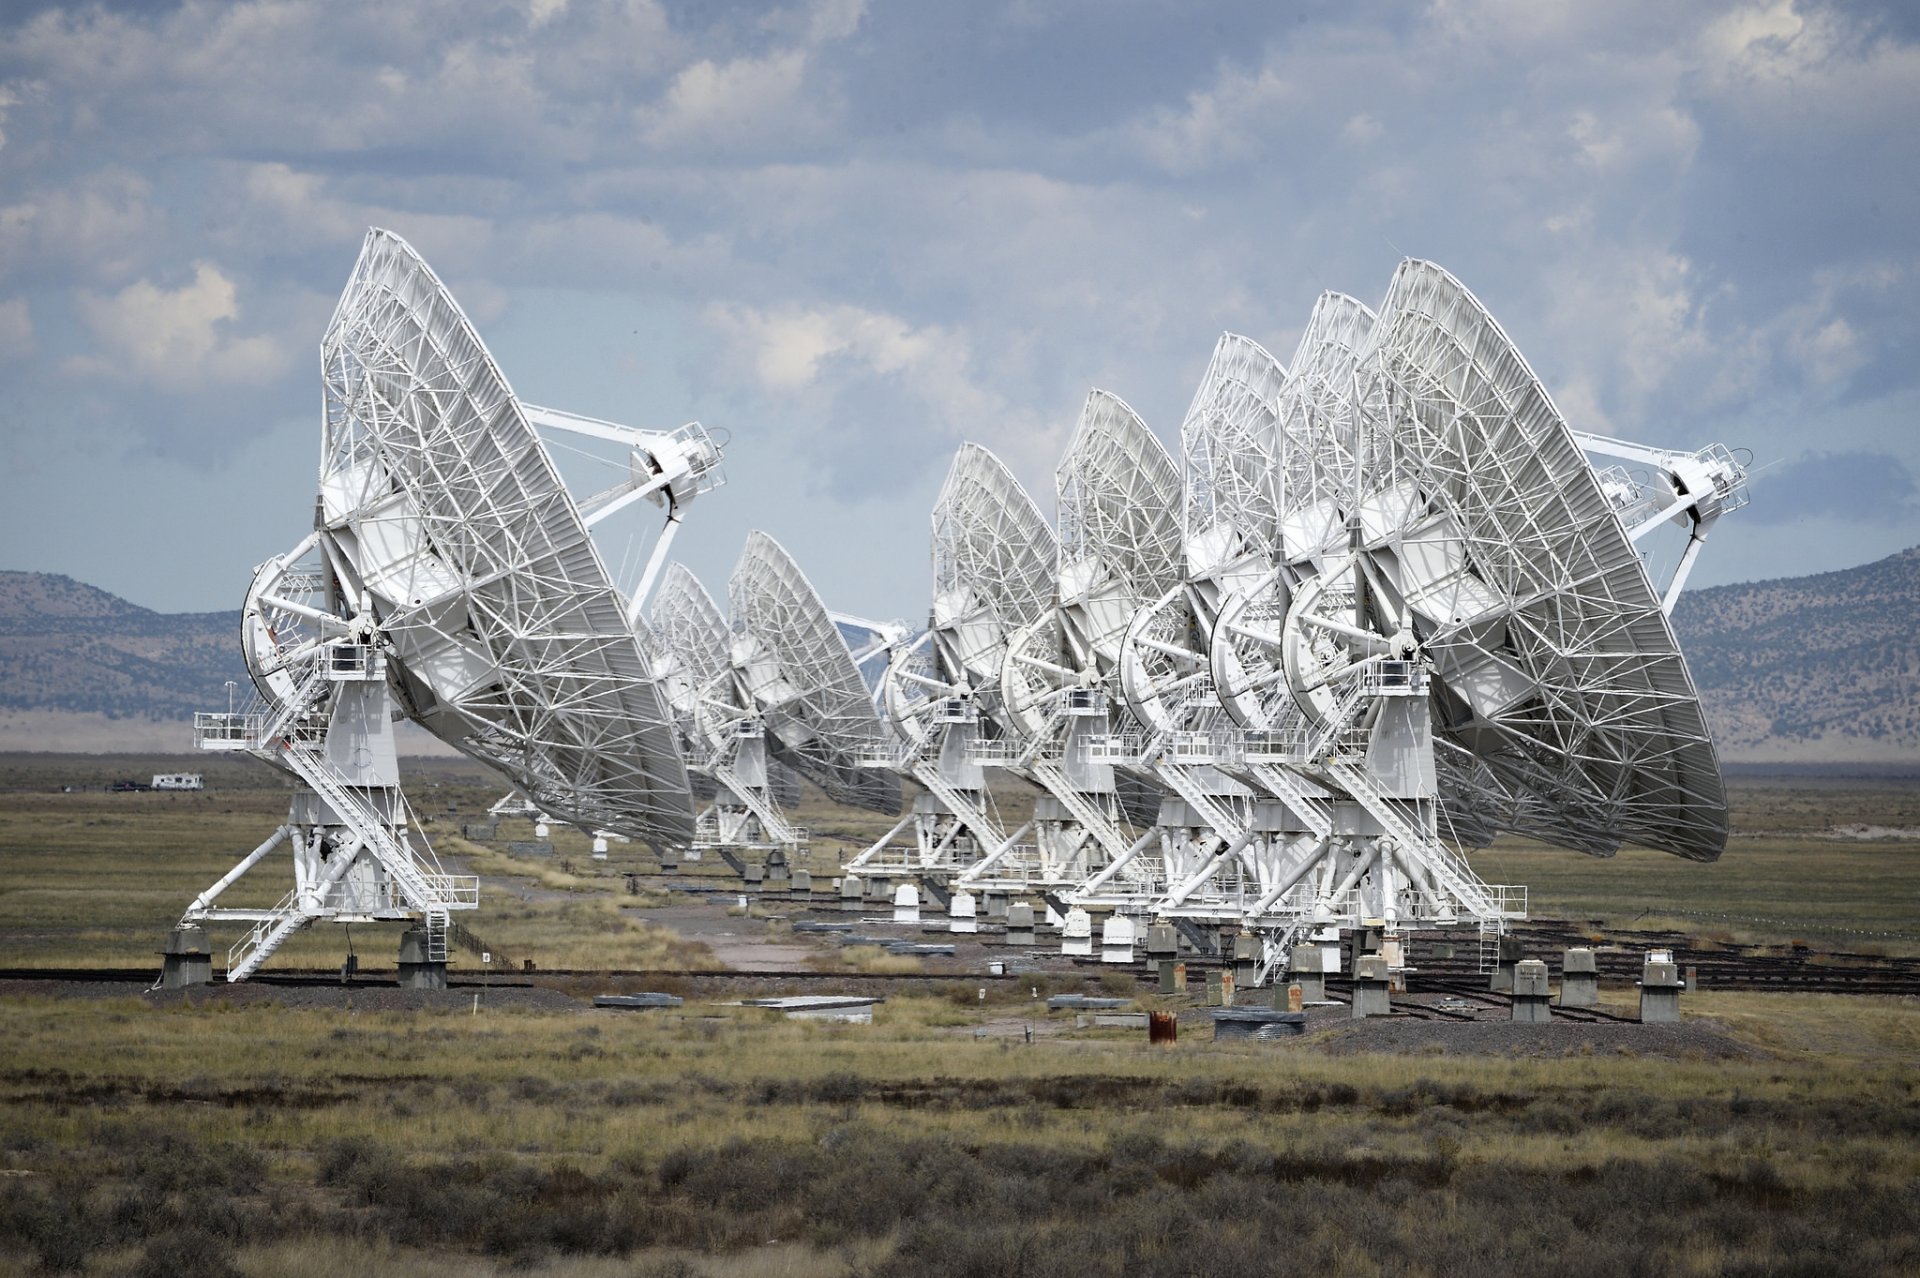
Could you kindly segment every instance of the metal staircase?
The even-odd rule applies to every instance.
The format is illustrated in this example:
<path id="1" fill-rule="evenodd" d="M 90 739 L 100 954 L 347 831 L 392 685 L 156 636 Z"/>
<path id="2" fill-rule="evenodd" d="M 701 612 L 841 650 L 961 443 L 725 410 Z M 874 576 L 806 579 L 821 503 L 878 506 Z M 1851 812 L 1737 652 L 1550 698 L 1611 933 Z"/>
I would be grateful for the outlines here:
<path id="1" fill-rule="evenodd" d="M 425 910 L 424 918 L 427 960 L 431 963 L 445 963 L 448 958 L 448 940 L 451 921 L 449 912 L 443 907 L 437 906 Z"/>
<path id="2" fill-rule="evenodd" d="M 1268 764 L 1251 764 L 1248 769 L 1251 778 L 1270 794 L 1286 803 L 1288 808 L 1317 838 L 1324 839 L 1332 833 L 1332 822 L 1327 811 L 1325 797 L 1308 788 L 1298 777 L 1284 769 Z"/>
<path id="3" fill-rule="evenodd" d="M 709 766 L 709 772 L 715 781 L 736 797 L 760 822 L 770 842 L 797 847 L 803 845 L 808 841 L 790 825 L 780 811 L 738 777 L 729 764 L 717 761 Z"/>
<path id="4" fill-rule="evenodd" d="M 360 645 L 325 647 L 297 683 L 293 694 L 262 716 L 202 716 L 217 748 L 233 748 L 237 731 L 245 748 L 290 772 L 325 804 L 335 822 L 349 833 L 324 859 L 324 868 L 302 891 L 296 887 L 261 917 L 229 950 L 227 980 L 245 981 L 301 928 L 330 913 L 329 897 L 363 852 L 374 857 L 397 899 L 385 902 L 386 907 L 418 912 L 424 918 L 429 961 L 446 962 L 451 909 L 478 905 L 478 877 L 444 874 L 436 864 L 424 863 L 381 811 L 326 758 L 326 732 L 308 719 L 325 702 L 330 684 L 340 680 L 385 680 L 378 654 Z"/>
<path id="5" fill-rule="evenodd" d="M 914 765 L 911 776 L 917 782 L 945 806 L 957 822 L 974 833 L 976 842 L 983 849 L 998 849 L 1006 840 L 999 828 L 974 801 L 966 797 L 964 793 L 944 780 L 935 764 L 924 762 Z"/>
<path id="6" fill-rule="evenodd" d="M 1524 904 L 1516 912 L 1512 907 L 1508 890 L 1497 889 L 1483 882 L 1457 854 L 1404 816 L 1394 801 L 1378 793 L 1368 780 L 1364 771 L 1336 757 L 1323 763 L 1324 774 L 1362 806 L 1431 878 L 1436 888 L 1453 896 L 1465 914 L 1482 921 L 1525 916 Z"/>
<path id="7" fill-rule="evenodd" d="M 247 979 L 296 933 L 316 917 L 305 905 L 297 888 L 283 897 L 266 918 L 255 922 L 253 928 L 229 949 L 227 979 L 232 984 Z M 327 871 L 307 894 L 315 901 L 321 900 L 345 873 L 359 850 L 357 846 L 331 858 Z"/>
<path id="8" fill-rule="evenodd" d="M 1232 843 L 1245 838 L 1248 828 L 1248 820 L 1230 811 L 1217 795 L 1209 792 L 1199 782 L 1190 767 L 1161 760 L 1154 765 L 1155 774 L 1167 783 L 1194 812 L 1203 824 L 1225 842 Z"/>
<path id="9" fill-rule="evenodd" d="M 1056 761 L 1034 758 L 1027 765 L 1035 781 L 1061 802 L 1078 823 L 1092 835 L 1106 853 L 1110 861 L 1126 854 L 1128 844 L 1112 817 L 1071 784 L 1060 765 Z"/>
<path id="10" fill-rule="evenodd" d="M 290 891 L 273 908 L 269 918 L 259 921 L 229 949 L 227 961 L 227 979 L 230 983 L 242 980 L 256 970 L 294 933 L 310 920 L 300 909 L 296 891 Z"/>
<path id="11" fill-rule="evenodd" d="M 445 903 L 439 888 L 429 880 L 429 872 L 419 865 L 412 850 L 395 837 L 391 829 L 339 775 L 322 755 L 308 751 L 291 742 L 282 745 L 288 765 L 330 806 L 343 823 L 351 829 L 361 849 L 371 852 L 388 872 L 409 908 L 422 911 L 444 910 Z M 448 876 L 433 874 L 442 880 Z"/>

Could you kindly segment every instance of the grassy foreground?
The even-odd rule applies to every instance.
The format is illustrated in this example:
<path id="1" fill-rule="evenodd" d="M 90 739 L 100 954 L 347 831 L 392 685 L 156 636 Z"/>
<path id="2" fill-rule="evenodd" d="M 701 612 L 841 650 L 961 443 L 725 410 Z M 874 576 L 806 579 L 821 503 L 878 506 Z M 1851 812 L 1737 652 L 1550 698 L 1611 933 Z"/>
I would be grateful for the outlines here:
<path id="1" fill-rule="evenodd" d="M 1606 1055 L 1543 1060 L 1322 1055 L 1308 1042 L 1277 1047 L 1185 1043 L 1168 1051 L 1110 1035 L 1027 1042 L 975 1038 L 974 1018 L 1025 1014 L 917 998 L 888 1003 L 874 1026 L 805 1026 L 742 1007 L 691 1007 L 663 1013 L 521 1012 L 373 1013 L 210 1002 L 156 1008 L 134 1000 L 0 1000 L 9 1031 L 0 1060 L 0 1266 L 98 1274 L 486 1273 L 712 1275 L 1241 1275 L 1287 1269 L 1326 1274 L 1892 1275 L 1920 1270 L 1920 1100 L 1910 1066 L 1920 1038 L 1920 1009 L 1887 1000 L 1821 1000 L 1819 1054 L 1708 1062 Z M 1715 995 L 1710 1009 L 1731 1024 L 1777 1025 L 1816 1006 L 1790 997 Z"/>
<path id="2" fill-rule="evenodd" d="M 184 1275 L 488 1274 L 731 1276 L 1253 1274 L 1893 1275 L 1920 1272 L 1920 1008 L 1912 1001 L 1709 993 L 1687 1003 L 1757 1049 L 1753 1060 L 1654 1060 L 1612 1052 L 1557 1060 L 1327 1055 L 1313 1045 L 1144 1047 L 1129 1036 L 976 1038 L 981 1018 L 1018 1022 L 1030 1005 L 896 999 L 871 1027 L 821 1027 L 725 1005 L 643 1014 L 542 1011 L 368 1012 L 255 1002 L 0 998 L 0 1272 Z M 1715 867 L 1636 853 L 1606 862 L 1503 842 L 1475 858 L 1488 879 L 1531 883 L 1535 912 L 1652 926 L 1663 911 L 1693 929 L 1909 951 L 1920 910 L 1920 841 L 1837 841 L 1828 828 L 1849 821 L 1913 828 L 1920 802 L 1900 789 L 1746 785 L 1735 785 L 1737 839 Z M 73 764 L 43 758 L 0 774 L 0 965 L 155 967 L 154 949 L 181 907 L 282 819 L 286 796 L 266 771 L 236 771 L 209 795 L 53 793 Z M 475 930 L 539 966 L 686 966 L 699 956 L 622 913 L 625 870 L 647 864 L 631 847 L 596 865 L 575 834 L 556 832 L 556 856 L 533 861 L 460 843 L 453 832 L 496 797 L 477 777 L 451 770 L 411 791 L 437 845 L 489 878 Z M 279 964 L 331 966 L 344 954 L 344 933 L 323 928 L 300 937 Z M 354 931 L 371 966 L 391 961 L 392 930 Z M 286 888 L 284 864 L 247 889 L 266 903 Z M 802 812 L 819 831 L 834 814 Z"/>

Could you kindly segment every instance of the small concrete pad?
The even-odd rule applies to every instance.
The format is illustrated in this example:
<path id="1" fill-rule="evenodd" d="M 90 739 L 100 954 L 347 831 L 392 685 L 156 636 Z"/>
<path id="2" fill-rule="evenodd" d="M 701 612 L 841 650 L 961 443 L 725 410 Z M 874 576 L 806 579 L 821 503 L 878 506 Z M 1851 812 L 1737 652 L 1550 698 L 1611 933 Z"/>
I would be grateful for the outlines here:
<path id="1" fill-rule="evenodd" d="M 668 994 L 656 992 L 648 992 L 628 995 L 598 995 L 593 998 L 593 1007 L 620 1010 L 645 1010 L 683 1006 L 685 999 Z"/>
<path id="2" fill-rule="evenodd" d="M 1213 1018 L 1214 1040 L 1241 1039 L 1271 1040 L 1302 1035 L 1306 1028 L 1306 1015 L 1302 1012 L 1280 1011 L 1268 1008 L 1252 1007 L 1213 1008 L 1208 1014 Z"/>
<path id="3" fill-rule="evenodd" d="M 1132 1000 L 1122 998 L 1098 997 L 1074 994 L 1061 994 L 1047 997 L 1048 1011 L 1108 1011 L 1125 1008 L 1131 1005 Z"/>
<path id="4" fill-rule="evenodd" d="M 884 1001 L 881 997 L 814 995 L 746 999 L 741 1005 L 782 1011 L 789 1019 L 836 1021 L 854 1023 L 868 1023 L 872 1021 L 874 1005 Z"/>

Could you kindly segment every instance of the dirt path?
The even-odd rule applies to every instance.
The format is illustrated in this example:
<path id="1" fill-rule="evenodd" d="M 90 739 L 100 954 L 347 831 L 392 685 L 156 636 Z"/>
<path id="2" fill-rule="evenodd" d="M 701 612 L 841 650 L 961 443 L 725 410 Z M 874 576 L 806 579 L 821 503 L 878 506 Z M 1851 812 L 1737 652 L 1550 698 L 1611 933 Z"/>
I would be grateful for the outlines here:
<path id="1" fill-rule="evenodd" d="M 728 971 L 767 972 L 828 966 L 834 962 L 825 948 L 798 937 L 772 937 L 764 920 L 729 915 L 723 898 L 695 901 L 677 901 L 661 907 L 628 906 L 624 912 L 649 923 L 671 929 L 683 938 L 706 946 Z"/>

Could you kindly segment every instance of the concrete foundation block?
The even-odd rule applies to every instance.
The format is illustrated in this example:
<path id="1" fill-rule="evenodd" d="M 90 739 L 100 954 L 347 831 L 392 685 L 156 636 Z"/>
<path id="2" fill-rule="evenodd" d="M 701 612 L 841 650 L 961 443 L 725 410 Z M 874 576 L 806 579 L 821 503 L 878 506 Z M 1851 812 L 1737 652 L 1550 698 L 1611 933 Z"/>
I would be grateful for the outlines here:
<path id="1" fill-rule="evenodd" d="M 211 953 L 204 929 L 196 925 L 176 928 L 169 932 L 165 945 L 161 986 L 167 989 L 183 988 L 210 983 L 212 978 Z"/>
<path id="2" fill-rule="evenodd" d="M 1388 1015 L 1391 1011 L 1389 984 L 1389 969 L 1384 958 L 1374 954 L 1362 956 L 1356 964 L 1351 1015 L 1355 1019 Z"/>
<path id="3" fill-rule="evenodd" d="M 1514 967 L 1524 956 L 1521 944 L 1517 938 L 1503 936 L 1499 938 L 1495 967 L 1491 973 L 1489 988 L 1491 992 L 1513 993 L 1513 981 Z"/>
<path id="4" fill-rule="evenodd" d="M 977 904 L 976 898 L 970 893 L 963 891 L 955 891 L 949 902 L 949 930 L 951 934 L 978 934 Z"/>
<path id="5" fill-rule="evenodd" d="M 1031 904 L 1020 902 L 1008 905 L 1006 925 L 1006 940 L 1009 945 L 1032 947 L 1036 944 L 1034 908 Z"/>
<path id="6" fill-rule="evenodd" d="M 1598 1003 L 1598 979 L 1596 958 L 1591 948 L 1575 947 L 1564 951 L 1559 1003 L 1566 1007 L 1592 1007 Z"/>
<path id="7" fill-rule="evenodd" d="M 1093 953 L 1093 932 L 1091 918 L 1084 909 L 1075 906 L 1065 915 L 1060 952 L 1067 957 L 1091 957 Z"/>
<path id="8" fill-rule="evenodd" d="M 1545 1023 L 1551 1020 L 1549 1001 L 1549 976 L 1547 966 L 1542 960 L 1521 960 L 1515 965 L 1513 999 L 1511 1007 L 1511 1019 L 1516 1022 L 1533 1023 Z"/>
<path id="9" fill-rule="evenodd" d="M 447 988 L 446 962 L 429 960 L 427 931 L 423 928 L 409 928 L 402 932 L 399 945 L 398 982 L 401 988 L 443 990 Z"/>
<path id="10" fill-rule="evenodd" d="M 1289 983 L 1300 986 L 1304 1003 L 1322 1003 L 1326 1001 L 1323 966 L 1324 960 L 1323 946 L 1315 944 L 1295 945 L 1290 952 L 1288 974 Z"/>
<path id="11" fill-rule="evenodd" d="M 1678 1022 L 1681 1018 L 1680 997 L 1684 984 L 1675 963 L 1650 959 L 1644 964 L 1640 987 L 1640 1020 L 1644 1023 Z"/>
<path id="12" fill-rule="evenodd" d="M 1262 948 L 1260 940 L 1256 935 L 1242 934 L 1233 938 L 1232 953 L 1233 970 L 1238 984 L 1243 988 L 1253 988 Z"/>

